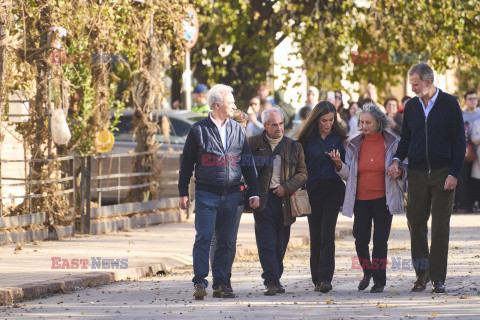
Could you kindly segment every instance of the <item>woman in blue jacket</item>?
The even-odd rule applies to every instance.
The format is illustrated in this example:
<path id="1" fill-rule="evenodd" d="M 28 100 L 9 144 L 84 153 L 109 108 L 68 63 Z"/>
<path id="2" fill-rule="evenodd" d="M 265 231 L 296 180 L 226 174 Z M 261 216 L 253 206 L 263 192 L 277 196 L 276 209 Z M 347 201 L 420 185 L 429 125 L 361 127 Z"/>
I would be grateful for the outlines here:
<path id="1" fill-rule="evenodd" d="M 343 162 L 345 158 L 345 150 L 343 146 L 346 135 L 337 122 L 337 112 L 333 104 L 327 101 L 322 101 L 316 105 L 299 135 L 298 140 L 303 144 L 308 175 L 306 186 L 312 210 L 312 214 L 308 217 L 310 236 L 310 264 L 312 279 L 316 291 L 325 293 L 332 290 L 331 280 L 332 281 L 335 265 L 335 230 L 339 209 L 344 200 L 345 186 L 342 180 L 335 171 L 334 164 L 328 153 L 335 151 L 340 153 Z"/>

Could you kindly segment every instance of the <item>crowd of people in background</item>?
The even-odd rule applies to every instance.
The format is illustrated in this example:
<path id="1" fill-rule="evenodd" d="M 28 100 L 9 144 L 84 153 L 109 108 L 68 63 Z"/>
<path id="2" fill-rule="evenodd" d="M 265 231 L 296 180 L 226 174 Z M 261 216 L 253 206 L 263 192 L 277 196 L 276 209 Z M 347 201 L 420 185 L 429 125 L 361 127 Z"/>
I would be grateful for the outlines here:
<path id="1" fill-rule="evenodd" d="M 473 212 L 480 212 L 480 105 L 476 91 L 469 91 L 464 94 L 463 101 L 459 101 L 463 111 L 466 132 L 467 150 L 470 154 L 466 159 L 460 175 L 455 197 L 455 211 L 460 213 Z M 283 94 L 281 90 L 275 92 L 272 98 L 272 89 L 266 84 L 262 83 L 258 86 L 255 94 L 250 98 L 246 112 L 246 134 L 248 138 L 262 133 L 264 129 L 261 117 L 262 112 L 274 106 L 279 107 L 283 112 L 285 119 L 285 135 L 291 138 L 297 139 L 309 116 L 320 99 L 320 90 L 312 86 L 308 87 L 305 105 L 297 111 L 292 105 L 284 101 Z M 403 116 L 405 105 L 412 97 L 406 95 L 400 100 L 393 96 L 389 96 L 380 103 L 375 85 L 370 80 L 358 101 L 348 101 L 348 107 L 345 107 L 342 91 L 338 90 L 332 92 L 331 96 L 326 99 L 335 106 L 339 126 L 347 135 L 346 141 L 348 142 L 360 133 L 358 113 L 366 103 L 374 103 L 387 115 L 391 122 L 388 132 L 400 139 L 403 122 Z M 206 114 L 211 112 L 206 99 L 208 87 L 202 83 L 194 87 L 192 96 L 194 105 L 191 111 Z"/>

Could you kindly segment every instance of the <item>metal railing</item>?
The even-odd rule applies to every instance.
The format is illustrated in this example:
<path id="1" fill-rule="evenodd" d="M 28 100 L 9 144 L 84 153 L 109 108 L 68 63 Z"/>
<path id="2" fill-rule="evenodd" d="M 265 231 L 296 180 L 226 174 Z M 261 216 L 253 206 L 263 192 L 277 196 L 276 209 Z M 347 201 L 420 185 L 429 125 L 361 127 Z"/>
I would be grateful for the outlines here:
<path id="1" fill-rule="evenodd" d="M 108 154 L 92 156 L 68 156 L 50 159 L 0 160 L 0 208 L 2 219 L 4 214 L 4 199 L 22 199 L 24 204 L 22 215 L 36 216 L 41 213 L 33 212 L 32 199 L 49 196 L 45 193 L 32 193 L 32 186 L 44 184 L 60 184 L 58 194 L 68 196 L 68 212 L 73 213 L 71 222 L 79 232 L 89 234 L 91 230 L 92 220 L 102 217 L 111 216 L 125 216 L 133 213 L 171 208 L 179 202 L 173 198 L 177 196 L 176 187 L 180 162 L 180 154 L 168 154 L 159 151 L 153 161 L 161 161 L 170 157 L 168 167 L 163 170 L 159 181 L 135 184 L 131 182 L 132 177 L 154 176 L 154 171 L 136 173 L 132 172 L 132 165 L 128 162 L 135 156 L 146 156 L 153 155 L 153 152 L 143 152 L 141 153 L 130 153 Z M 20 163 L 49 162 L 54 161 L 61 162 L 60 169 L 56 174 L 57 178 L 39 181 L 33 181 L 31 171 L 23 178 L 2 176 L 1 171 L 2 164 L 9 163 Z M 122 197 L 129 190 L 158 185 L 164 185 L 169 188 L 169 192 L 149 201 L 126 204 L 122 203 Z M 6 196 L 2 194 L 2 189 L 7 187 L 25 187 L 25 195 Z M 5 183 L 5 180 L 20 180 L 23 182 Z M 114 205 L 103 206 L 107 199 Z M 98 207 L 92 208 L 92 201 L 98 202 Z M 79 218 L 78 224 L 74 222 Z M 107 187 L 104 182 L 108 182 Z"/>
<path id="2" fill-rule="evenodd" d="M 75 197 L 76 189 L 74 173 L 74 167 L 75 157 L 71 156 L 65 156 L 54 159 L 32 159 L 10 160 L 0 160 L 0 216 L 4 216 L 4 200 L 11 199 L 24 199 L 28 208 L 28 214 L 34 214 L 33 210 L 32 199 L 45 197 L 49 195 L 46 193 L 36 194 L 38 193 L 32 193 L 32 186 L 36 185 L 57 183 L 55 184 L 64 184 L 56 194 L 63 195 L 70 195 L 70 207 L 73 212 L 75 212 Z M 59 170 L 56 175 L 61 177 L 55 179 L 43 180 L 32 180 L 32 170 L 28 170 L 28 177 L 23 178 L 15 177 L 7 177 L 2 175 L 2 165 L 8 163 L 27 163 L 29 164 L 37 162 L 45 163 L 50 162 L 57 162 L 66 163 L 63 170 Z M 25 195 L 13 195 L 5 196 L 2 190 L 6 187 L 18 187 L 20 186 L 25 187 Z M 3 180 L 22 181 L 24 182 L 12 183 L 4 183 Z"/>
<path id="3" fill-rule="evenodd" d="M 154 175 L 154 172 L 135 173 L 127 172 L 122 172 L 122 158 L 131 158 L 135 156 L 140 156 L 153 155 L 153 152 L 142 152 L 140 153 L 130 153 L 108 154 L 85 157 L 81 158 L 81 170 L 82 174 L 81 187 L 82 192 L 81 199 L 81 218 L 80 227 L 82 233 L 90 233 L 91 217 L 91 202 L 93 192 L 97 195 L 96 199 L 100 208 L 102 205 L 102 195 L 107 192 L 116 192 L 116 200 L 117 204 L 121 204 L 121 191 L 146 187 L 156 185 L 156 181 L 140 184 L 130 184 L 130 179 L 133 177 Z M 116 168 L 113 168 L 116 173 L 111 174 L 110 169 L 107 174 L 103 174 L 104 168 L 104 159 L 116 160 Z M 102 187 L 100 182 L 113 180 L 117 181 L 115 186 Z M 96 167 L 97 175 L 94 174 L 92 166 L 92 159 Z M 122 184 L 122 178 L 128 179 L 128 185 Z M 97 186 L 92 186 L 94 182 Z"/>

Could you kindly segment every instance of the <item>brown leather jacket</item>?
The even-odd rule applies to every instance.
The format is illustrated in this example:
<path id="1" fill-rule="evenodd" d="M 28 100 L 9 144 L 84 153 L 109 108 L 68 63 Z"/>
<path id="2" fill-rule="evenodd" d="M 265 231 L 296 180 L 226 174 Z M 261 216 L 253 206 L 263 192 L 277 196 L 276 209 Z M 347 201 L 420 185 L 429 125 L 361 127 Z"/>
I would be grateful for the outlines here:
<path id="1" fill-rule="evenodd" d="M 287 137 L 287 140 L 280 154 L 281 160 L 281 185 L 286 189 L 286 194 L 282 199 L 282 208 L 284 219 L 284 225 L 288 226 L 294 223 L 296 219 L 291 215 L 289 196 L 291 194 L 300 188 L 306 183 L 308 175 L 304 157 L 304 153 L 301 144 Z M 264 210 L 268 199 L 269 187 L 273 172 L 273 166 L 261 161 L 257 161 L 256 166 L 259 175 L 258 180 L 260 199 L 260 206 L 253 212 L 258 213 Z M 267 140 L 265 130 L 263 133 L 249 138 L 249 142 L 250 148 L 254 157 L 262 159 L 266 159 L 273 155 L 272 149 Z M 292 177 L 287 179 L 289 172 L 290 155 L 292 144 L 294 147 L 294 155 L 292 171 Z"/>

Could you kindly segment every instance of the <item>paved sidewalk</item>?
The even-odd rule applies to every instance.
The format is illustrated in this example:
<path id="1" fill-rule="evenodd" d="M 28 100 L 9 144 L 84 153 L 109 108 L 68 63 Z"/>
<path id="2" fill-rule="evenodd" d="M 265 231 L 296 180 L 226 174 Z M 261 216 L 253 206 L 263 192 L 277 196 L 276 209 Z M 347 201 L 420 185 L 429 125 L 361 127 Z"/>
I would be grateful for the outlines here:
<path id="1" fill-rule="evenodd" d="M 57 241 L 39 241 L 35 243 L 21 244 L 21 250 L 15 250 L 18 244 L 10 244 L 0 247 L 0 305 L 71 291 L 85 287 L 102 285 L 125 279 L 134 279 L 162 272 L 168 272 L 171 268 L 191 265 L 192 259 L 191 254 L 195 233 L 192 217 L 185 223 L 176 223 L 160 225 L 102 235 L 81 235 Z M 238 237 L 237 255 L 256 254 L 253 214 L 243 214 Z M 308 224 L 306 218 L 299 218 L 292 228 L 292 233 L 289 247 L 296 247 L 308 244 Z M 92 264 L 92 257 L 97 259 L 128 259 L 128 267 L 125 260 L 120 265 L 127 269 L 118 269 L 94 268 Z M 63 258 L 72 263 L 72 259 L 88 259 L 87 269 L 76 268 L 70 269 L 52 269 L 52 260 L 56 256 L 58 260 L 57 266 L 64 265 Z M 353 220 L 340 215 L 337 227 L 337 235 L 351 234 Z"/>
<path id="2" fill-rule="evenodd" d="M 359 292 L 357 286 L 363 272 L 352 265 L 352 260 L 356 255 L 354 237 L 346 236 L 336 240 L 335 271 L 332 283 L 334 289 L 326 294 L 314 292 L 309 269 L 309 246 L 304 246 L 288 251 L 284 260 L 285 269 L 281 279 L 287 293 L 264 297 L 261 265 L 252 255 L 240 259 L 233 266 L 233 282 L 236 298 L 232 299 L 213 298 L 211 287 L 207 288 L 208 295 L 202 300 L 194 300 L 192 293 L 192 267 L 176 268 L 167 276 L 142 278 L 138 281 L 124 281 L 106 286 L 88 289 L 0 308 L 1 319 L 93 319 L 98 320 L 165 319 L 193 319 L 197 320 L 236 319 L 316 319 L 375 319 L 404 320 L 409 319 L 480 320 L 480 274 L 477 269 L 480 250 L 480 215 L 453 215 L 451 221 L 449 261 L 446 283 L 447 294 L 434 294 L 430 292 L 431 284 L 422 292 L 410 292 L 416 276 L 411 264 L 410 238 L 405 215 L 394 216 L 389 245 L 387 272 L 387 285 L 383 293 L 370 293 L 369 289 Z"/>

